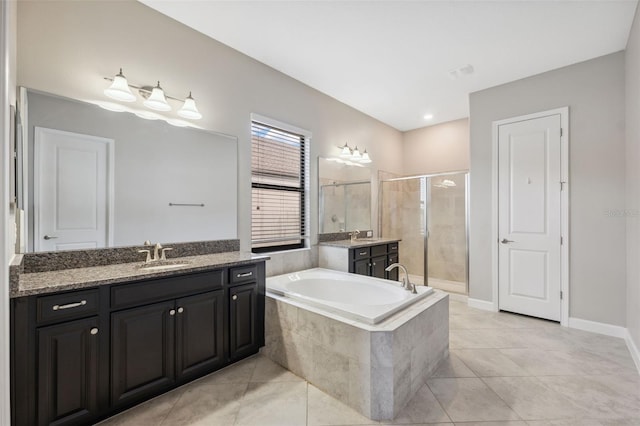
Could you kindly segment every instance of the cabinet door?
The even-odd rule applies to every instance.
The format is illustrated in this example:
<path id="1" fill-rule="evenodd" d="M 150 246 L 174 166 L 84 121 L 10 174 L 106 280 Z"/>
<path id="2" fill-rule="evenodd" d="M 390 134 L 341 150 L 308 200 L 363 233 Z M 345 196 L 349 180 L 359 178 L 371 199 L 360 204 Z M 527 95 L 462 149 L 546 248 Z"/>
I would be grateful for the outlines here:
<path id="1" fill-rule="evenodd" d="M 364 260 L 359 260 L 354 262 L 354 273 L 357 274 L 368 276 L 370 275 L 370 259 L 362 259 Z"/>
<path id="2" fill-rule="evenodd" d="M 385 269 L 387 266 L 387 255 L 375 257 L 371 259 L 371 276 L 379 278 L 385 278 Z"/>
<path id="3" fill-rule="evenodd" d="M 232 360 L 241 358 L 250 354 L 255 353 L 258 349 L 258 345 L 256 329 L 258 317 L 257 312 L 257 284 L 250 284 L 232 287 L 229 289 L 230 343 L 230 357 Z"/>
<path id="4" fill-rule="evenodd" d="M 392 271 L 388 272 L 387 273 L 387 279 L 395 281 L 399 281 L 399 269 L 395 267 Z M 386 266 L 399 262 L 398 254 L 389 254 L 388 259 L 388 265 Z"/>
<path id="5" fill-rule="evenodd" d="M 116 407 L 128 404 L 133 401 L 144 399 L 171 385 L 174 380 L 175 373 L 174 354 L 175 350 L 174 337 L 174 320 L 175 314 L 174 301 L 154 304 L 113 313 L 111 317 L 111 382 L 112 405 Z"/>
<path id="6" fill-rule="evenodd" d="M 37 329 L 38 359 L 37 381 L 38 385 L 38 412 L 37 416 L 39 425 L 88 423 L 91 418 L 96 415 L 97 406 L 98 342 L 98 317 L 92 317 Z"/>
<path id="7" fill-rule="evenodd" d="M 176 373 L 178 378 L 189 376 L 197 376 L 203 372 L 212 371 L 215 367 L 224 363 L 224 317 L 223 313 L 224 305 L 223 300 L 224 292 L 219 290 L 176 300 L 176 325 L 177 329 L 176 338 Z"/>

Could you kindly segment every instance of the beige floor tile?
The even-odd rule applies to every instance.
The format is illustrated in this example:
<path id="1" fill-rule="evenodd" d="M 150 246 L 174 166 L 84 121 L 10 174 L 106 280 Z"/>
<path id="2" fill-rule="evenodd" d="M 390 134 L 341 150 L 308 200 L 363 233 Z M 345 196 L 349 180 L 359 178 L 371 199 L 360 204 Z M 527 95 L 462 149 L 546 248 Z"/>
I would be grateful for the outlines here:
<path id="1" fill-rule="evenodd" d="M 250 380 L 255 368 L 258 355 L 254 355 L 254 356 L 247 358 L 197 380 L 192 383 L 209 384 L 234 383 L 242 383 L 247 384 Z"/>
<path id="2" fill-rule="evenodd" d="M 524 421 L 491 421 L 489 422 L 471 422 L 455 423 L 455 426 L 527 426 L 527 423 Z"/>
<path id="3" fill-rule="evenodd" d="M 429 387 L 453 422 L 476 421 L 519 420 L 518 415 L 508 406 L 478 378 L 466 378 L 438 379 L 434 378 L 427 381 Z"/>
<path id="4" fill-rule="evenodd" d="M 524 420 L 537 420 L 587 417 L 582 409 L 574 404 L 562 395 L 546 386 L 535 377 L 502 377 L 498 378 L 483 378 L 482 380 L 502 398 Z"/>
<path id="5" fill-rule="evenodd" d="M 185 389 L 178 388 L 137 406 L 99 423 L 102 426 L 155 426 L 160 425 L 180 398 Z"/>
<path id="6" fill-rule="evenodd" d="M 432 374 L 431 377 L 436 378 L 444 378 L 467 377 L 476 377 L 475 373 L 468 367 L 465 364 L 457 355 L 457 350 L 452 350 L 447 358 L 443 359 L 438 365 L 436 369 Z"/>
<path id="7" fill-rule="evenodd" d="M 416 394 L 413 398 L 401 411 L 390 424 L 407 424 L 426 423 L 447 422 L 451 420 L 442 407 L 427 385 L 424 385 Z"/>
<path id="8" fill-rule="evenodd" d="M 255 368 L 251 377 L 251 382 L 294 382 L 305 381 L 303 379 L 264 356 L 260 355 L 256 357 Z"/>
<path id="9" fill-rule="evenodd" d="M 502 353 L 497 349 L 460 349 L 455 352 L 463 362 L 475 373 L 480 377 L 499 376 L 526 376 L 531 374 Z"/>
<path id="10" fill-rule="evenodd" d="M 591 419 L 560 419 L 558 420 L 540 420 L 532 421 L 530 420 L 527 422 L 529 426 L 604 426 L 599 420 Z"/>
<path id="11" fill-rule="evenodd" d="M 303 381 L 295 382 L 251 382 L 244 396 L 240 401 L 241 407 L 236 419 L 235 425 L 242 426 L 305 426 L 307 419 L 307 383 Z"/>
<path id="12" fill-rule="evenodd" d="M 312 385 L 308 385 L 308 396 L 307 405 L 308 413 L 307 426 L 338 425 L 365 425 L 378 423 L 369 419 L 343 403 L 318 389 Z"/>
<path id="13" fill-rule="evenodd" d="M 569 377 L 561 376 L 559 377 L 540 377 L 539 380 L 551 389 L 561 394 L 576 405 L 582 408 L 586 414 L 584 417 L 602 419 L 615 419 L 640 417 L 640 399 L 635 395 L 628 395 L 622 392 L 618 392 L 605 381 L 601 380 L 595 380 L 589 376 L 571 376 Z"/>
<path id="14" fill-rule="evenodd" d="M 589 370 L 585 364 L 573 359 L 568 351 L 547 350 L 543 349 L 539 350 L 535 349 L 527 348 L 525 349 L 500 349 L 501 353 L 534 376 L 565 375 L 575 375 L 586 374 Z"/>
<path id="15" fill-rule="evenodd" d="M 170 425 L 192 425 L 227 426 L 233 424 L 240 409 L 240 402 L 247 388 L 247 384 L 238 384 L 228 383 L 215 385 L 198 383 L 194 383 L 187 386 L 181 397 L 167 416 L 163 424 Z"/>

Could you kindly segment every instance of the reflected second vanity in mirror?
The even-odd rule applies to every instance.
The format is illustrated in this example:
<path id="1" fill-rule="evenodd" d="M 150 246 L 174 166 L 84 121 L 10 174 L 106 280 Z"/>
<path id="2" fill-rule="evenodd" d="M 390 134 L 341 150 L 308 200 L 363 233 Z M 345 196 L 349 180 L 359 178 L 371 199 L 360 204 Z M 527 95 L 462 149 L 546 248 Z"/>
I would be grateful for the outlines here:
<path id="1" fill-rule="evenodd" d="M 21 221 L 20 240 L 24 251 L 55 251 L 139 245 L 148 238 L 166 243 L 232 239 L 237 238 L 237 138 L 219 133 L 188 127 L 175 127 L 162 120 L 147 120 L 126 112 L 107 111 L 97 105 L 21 88 L 20 112 L 21 136 L 18 141 L 21 160 L 18 174 L 19 208 L 24 210 L 24 217 Z"/>
<path id="2" fill-rule="evenodd" d="M 347 232 L 357 230 L 366 230 L 371 229 L 371 168 L 358 164 L 354 165 L 334 158 L 318 158 L 319 234 Z"/>

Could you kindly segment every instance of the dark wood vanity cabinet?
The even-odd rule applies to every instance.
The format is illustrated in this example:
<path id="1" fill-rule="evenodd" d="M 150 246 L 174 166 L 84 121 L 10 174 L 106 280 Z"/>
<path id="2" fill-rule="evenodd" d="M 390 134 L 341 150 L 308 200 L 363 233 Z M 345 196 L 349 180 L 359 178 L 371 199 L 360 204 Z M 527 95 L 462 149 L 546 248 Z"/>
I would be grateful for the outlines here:
<path id="1" fill-rule="evenodd" d="M 264 345 L 264 308 L 265 286 L 264 262 L 238 267 L 160 278 L 42 296 L 30 296 L 12 299 L 12 423 L 16 425 L 80 425 L 89 424 L 255 353 Z"/>
<path id="2" fill-rule="evenodd" d="M 398 280 L 398 270 L 395 269 L 389 272 L 385 270 L 390 264 L 398 262 L 398 242 L 386 244 L 381 244 L 349 249 L 349 272 L 363 275 L 392 280 Z"/>
<path id="3" fill-rule="evenodd" d="M 97 333 L 99 329 L 97 317 L 91 317 L 85 319 L 70 321 L 61 324 L 38 328 L 36 332 L 37 336 L 37 396 L 37 425 L 59 424 L 80 424 L 89 421 L 98 414 L 98 360 L 99 345 Z"/>

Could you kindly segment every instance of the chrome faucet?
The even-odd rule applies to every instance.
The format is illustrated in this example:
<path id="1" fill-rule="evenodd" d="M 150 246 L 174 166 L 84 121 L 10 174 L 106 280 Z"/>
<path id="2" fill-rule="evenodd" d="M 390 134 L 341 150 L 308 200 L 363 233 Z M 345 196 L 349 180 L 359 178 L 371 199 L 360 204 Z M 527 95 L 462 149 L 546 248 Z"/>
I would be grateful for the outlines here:
<path id="1" fill-rule="evenodd" d="M 154 246 L 148 239 L 144 243 L 144 247 L 153 247 L 153 257 L 151 254 L 151 248 L 147 249 L 138 250 L 139 253 L 146 253 L 146 258 L 145 262 L 147 263 L 162 260 L 166 260 L 166 252 L 174 249 L 172 248 L 163 248 L 161 244 L 157 242 Z"/>
<path id="2" fill-rule="evenodd" d="M 404 273 L 404 276 L 402 280 L 402 286 L 405 290 L 410 291 L 414 294 L 417 294 L 416 285 L 410 282 L 408 272 L 405 266 L 399 263 L 393 263 L 384 269 L 388 272 L 395 268 L 401 269 Z"/>
<path id="3" fill-rule="evenodd" d="M 350 237 L 350 241 L 353 242 L 357 239 L 357 237 L 360 233 L 360 231 L 356 229 L 356 230 L 352 231 L 354 232 L 349 233 Z"/>

